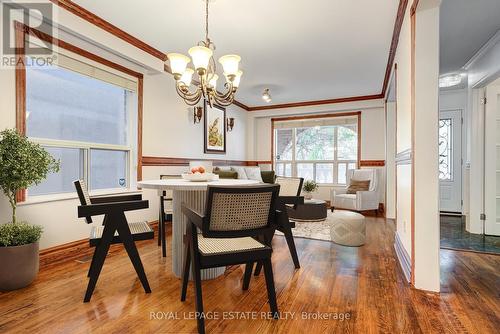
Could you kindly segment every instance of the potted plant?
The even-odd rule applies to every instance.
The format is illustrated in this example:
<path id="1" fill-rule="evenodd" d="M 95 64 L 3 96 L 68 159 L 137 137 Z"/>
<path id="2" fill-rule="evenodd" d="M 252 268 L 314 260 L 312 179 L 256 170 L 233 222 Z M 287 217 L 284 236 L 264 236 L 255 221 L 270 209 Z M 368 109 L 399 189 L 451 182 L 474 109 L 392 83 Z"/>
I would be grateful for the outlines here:
<path id="1" fill-rule="evenodd" d="M 42 232 L 42 227 L 24 222 L 18 222 L 16 216 L 16 193 L 20 190 L 38 184 L 45 179 L 48 173 L 59 171 L 59 163 L 46 151 L 39 145 L 30 141 L 26 137 L 21 135 L 14 129 L 7 129 L 0 132 L 0 187 L 6 196 L 12 209 L 12 222 L 0 222 L 0 291 L 7 291 L 21 288 L 30 284 L 38 274 L 39 260 L 39 242 Z"/>
<path id="2" fill-rule="evenodd" d="M 319 187 L 317 183 L 315 181 L 311 180 L 307 180 L 303 183 L 303 187 L 302 188 L 305 193 L 307 193 L 303 196 L 307 199 L 311 199 L 312 197 L 312 192 L 316 191 Z"/>

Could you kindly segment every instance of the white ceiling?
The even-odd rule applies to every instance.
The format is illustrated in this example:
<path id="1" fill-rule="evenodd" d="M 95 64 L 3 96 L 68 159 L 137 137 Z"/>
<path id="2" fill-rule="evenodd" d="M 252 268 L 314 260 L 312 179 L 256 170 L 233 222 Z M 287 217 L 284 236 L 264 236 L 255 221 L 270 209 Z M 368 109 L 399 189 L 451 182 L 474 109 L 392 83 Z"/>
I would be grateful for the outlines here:
<path id="1" fill-rule="evenodd" d="M 440 11 L 440 70 L 441 74 L 459 71 L 476 52 L 500 29 L 500 0 L 443 0 Z"/>
<path id="2" fill-rule="evenodd" d="M 264 105 L 261 95 L 264 88 L 269 87 L 273 98 L 272 104 L 377 94 L 381 91 L 398 4 L 398 0 L 251 0 L 217 0 L 210 4 L 210 36 L 217 46 L 216 57 L 229 53 L 238 53 L 242 58 L 241 67 L 245 71 L 237 96 L 238 101 L 250 106 Z M 204 38 L 204 0 L 149 0 L 145 1 L 129 0 L 112 1 L 92 0 L 75 0 L 78 4 L 145 42 L 164 52 L 181 52 L 187 55 L 187 49 Z"/>

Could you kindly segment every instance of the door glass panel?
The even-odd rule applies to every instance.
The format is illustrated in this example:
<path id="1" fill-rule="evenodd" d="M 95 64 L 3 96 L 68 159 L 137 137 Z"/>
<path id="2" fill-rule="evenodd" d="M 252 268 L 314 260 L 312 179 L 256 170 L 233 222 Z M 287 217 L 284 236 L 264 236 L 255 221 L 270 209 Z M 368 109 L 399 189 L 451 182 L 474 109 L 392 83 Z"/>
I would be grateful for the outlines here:
<path id="1" fill-rule="evenodd" d="M 441 119 L 439 122 L 439 179 L 443 180 L 452 181 L 452 121 L 451 117 L 446 119 Z"/>

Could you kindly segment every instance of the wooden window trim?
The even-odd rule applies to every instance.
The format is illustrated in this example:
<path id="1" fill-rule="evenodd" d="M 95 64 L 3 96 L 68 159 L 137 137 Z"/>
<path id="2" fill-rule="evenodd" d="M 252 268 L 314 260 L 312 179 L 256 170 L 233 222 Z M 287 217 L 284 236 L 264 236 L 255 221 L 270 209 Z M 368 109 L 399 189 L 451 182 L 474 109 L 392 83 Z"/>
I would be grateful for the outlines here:
<path id="1" fill-rule="evenodd" d="M 26 135 L 26 69 L 24 64 L 26 36 L 31 35 L 64 49 L 75 53 L 83 57 L 137 78 L 138 82 L 138 88 L 137 92 L 138 96 L 138 115 L 137 120 L 138 124 L 137 133 L 137 181 L 142 180 L 142 134 L 143 112 L 143 93 L 144 87 L 143 78 L 143 74 L 130 69 L 126 67 L 108 60 L 78 47 L 16 21 L 14 22 L 15 34 L 16 65 L 15 72 L 16 112 L 16 129 L 21 135 Z M 16 198 L 16 202 L 22 202 L 26 200 L 26 189 L 18 191 Z"/>

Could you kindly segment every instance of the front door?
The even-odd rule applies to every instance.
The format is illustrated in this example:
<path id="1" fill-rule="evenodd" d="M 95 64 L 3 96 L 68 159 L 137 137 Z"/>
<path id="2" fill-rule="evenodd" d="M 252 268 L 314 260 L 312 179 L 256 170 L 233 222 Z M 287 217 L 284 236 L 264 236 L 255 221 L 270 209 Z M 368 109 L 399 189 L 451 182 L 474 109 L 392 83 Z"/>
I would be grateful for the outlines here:
<path id="1" fill-rule="evenodd" d="M 440 211 L 445 212 L 462 213 L 462 128 L 462 114 L 461 110 L 448 110 L 444 111 L 440 111 L 439 132 L 439 156 L 440 204 L 439 202 Z"/>

